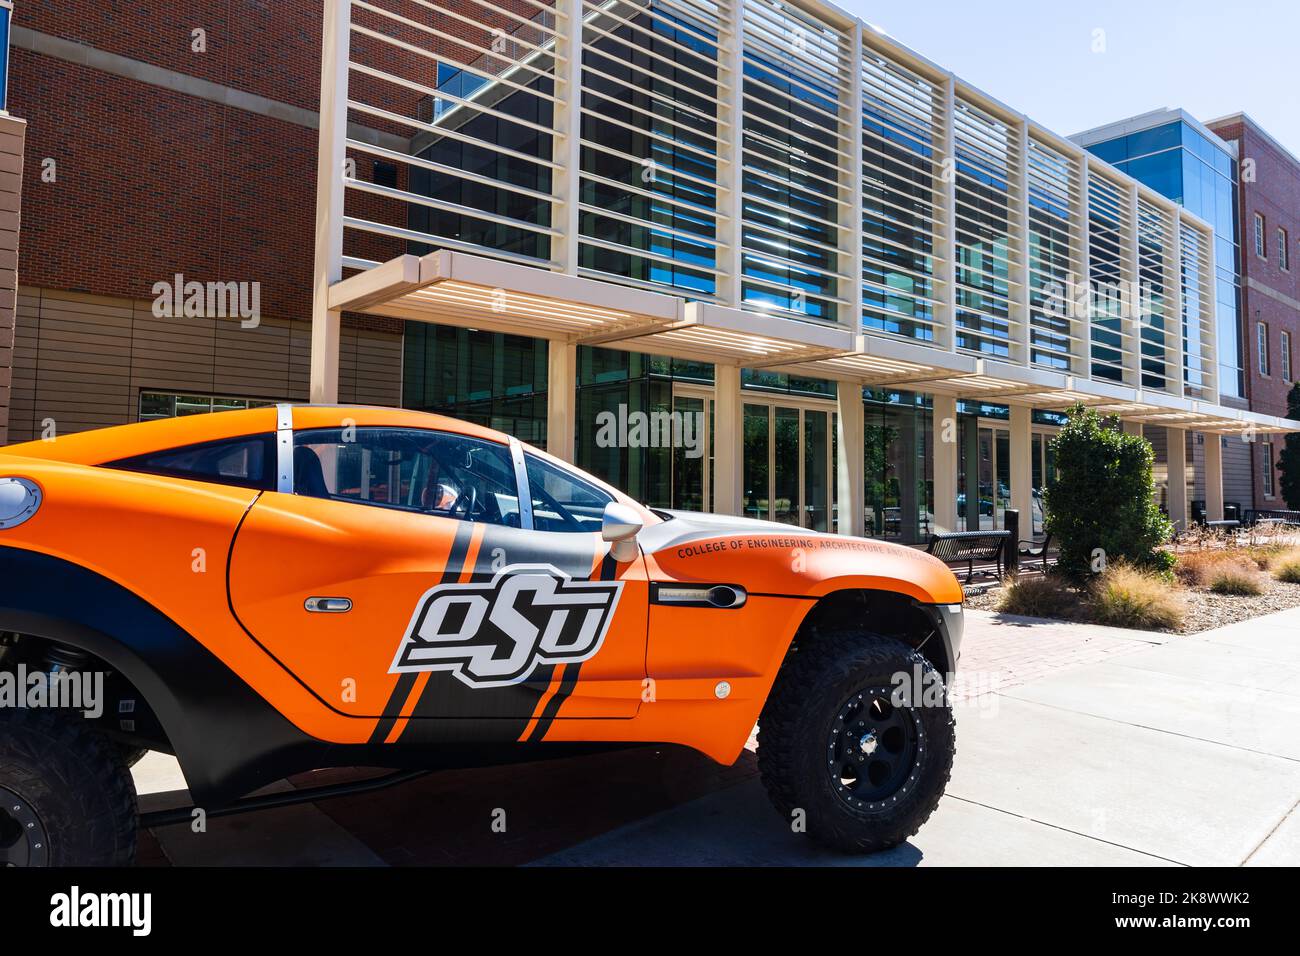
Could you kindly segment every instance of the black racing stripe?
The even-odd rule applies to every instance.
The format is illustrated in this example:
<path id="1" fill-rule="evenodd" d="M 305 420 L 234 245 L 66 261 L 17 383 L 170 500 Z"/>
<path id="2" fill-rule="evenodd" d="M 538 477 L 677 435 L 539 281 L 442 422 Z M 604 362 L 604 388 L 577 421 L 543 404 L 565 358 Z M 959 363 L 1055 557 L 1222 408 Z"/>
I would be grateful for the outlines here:
<path id="1" fill-rule="evenodd" d="M 567 665 L 560 686 L 548 703 L 529 737 L 527 742 L 535 742 L 543 739 L 563 703 L 572 693 L 579 679 L 582 662 Z M 617 573 L 617 562 L 610 553 L 606 555 L 602 561 L 599 574 L 599 581 L 613 581 Z"/>
<path id="2" fill-rule="evenodd" d="M 521 736 L 554 674 L 554 664 L 537 668 L 528 680 L 519 684 L 495 688 L 476 688 L 468 686 L 446 671 L 432 671 L 402 733 L 401 743 L 477 740 L 515 742 Z M 577 576 L 585 572 L 578 570 L 579 562 L 589 575 L 593 553 L 587 548 L 582 556 L 573 546 L 578 542 L 548 541 L 531 532 L 485 524 L 471 579 L 481 583 L 495 576 L 493 565 L 500 557 L 506 565 L 549 563 Z M 568 554 L 556 545 L 567 545 Z"/>
<path id="3" fill-rule="evenodd" d="M 384 742 L 395 725 L 402 708 L 416 681 L 417 674 L 408 672 L 400 675 L 397 683 L 368 742 L 374 744 Z M 474 525 L 465 522 L 456 531 L 440 583 L 454 582 L 459 579 L 472 536 Z"/>
<path id="4" fill-rule="evenodd" d="M 578 680 L 581 663 L 563 665 L 565 669 L 563 675 L 560 686 L 549 701 L 527 740 L 530 743 L 542 740 L 556 716 L 561 705 L 572 692 Z"/>

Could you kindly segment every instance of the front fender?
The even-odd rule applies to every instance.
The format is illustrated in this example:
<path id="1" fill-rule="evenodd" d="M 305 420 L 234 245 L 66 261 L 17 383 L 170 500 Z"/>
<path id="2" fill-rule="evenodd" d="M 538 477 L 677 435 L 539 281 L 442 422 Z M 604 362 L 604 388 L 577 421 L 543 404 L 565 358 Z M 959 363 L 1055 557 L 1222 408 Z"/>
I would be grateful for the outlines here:
<path id="1" fill-rule="evenodd" d="M 873 590 L 900 594 L 926 605 L 960 604 L 964 596 L 956 576 L 944 563 L 922 551 L 899 545 L 848 536 L 802 534 L 793 528 L 788 536 L 765 531 L 751 535 L 723 535 L 675 543 L 647 556 L 653 580 L 687 583 L 726 583 L 742 585 L 749 593 L 814 598 L 845 590 Z"/>

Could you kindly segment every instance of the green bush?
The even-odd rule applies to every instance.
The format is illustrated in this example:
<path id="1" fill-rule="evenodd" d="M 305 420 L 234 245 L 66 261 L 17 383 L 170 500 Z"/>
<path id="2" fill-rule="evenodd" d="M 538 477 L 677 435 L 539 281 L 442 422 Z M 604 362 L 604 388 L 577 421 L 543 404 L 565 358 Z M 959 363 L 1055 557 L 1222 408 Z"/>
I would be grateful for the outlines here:
<path id="1" fill-rule="evenodd" d="M 1106 564 L 1123 563 L 1141 570 L 1170 572 L 1176 559 L 1161 547 L 1172 537 L 1173 527 L 1154 502 L 1153 446 L 1140 436 L 1129 435 L 1108 426 L 1096 412 L 1079 405 L 1069 412 L 1067 423 L 1051 443 L 1056 456 L 1056 474 L 1044 490 L 1045 527 L 1059 547 L 1059 571 L 1078 582 L 1088 579 L 1094 572 L 1094 552 L 1100 548 Z"/>

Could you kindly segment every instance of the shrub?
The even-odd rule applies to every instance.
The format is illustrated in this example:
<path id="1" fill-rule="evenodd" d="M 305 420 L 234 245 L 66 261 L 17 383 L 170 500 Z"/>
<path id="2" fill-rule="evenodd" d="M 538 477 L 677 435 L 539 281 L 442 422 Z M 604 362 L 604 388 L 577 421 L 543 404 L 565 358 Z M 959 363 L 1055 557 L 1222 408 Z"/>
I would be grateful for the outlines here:
<path id="1" fill-rule="evenodd" d="M 1256 568 L 1232 561 L 1226 561 L 1213 570 L 1209 583 L 1209 588 L 1214 594 L 1240 596 L 1256 596 L 1264 593 L 1264 582 L 1260 573 Z"/>
<path id="2" fill-rule="evenodd" d="M 1270 570 L 1278 559 L 1292 554 L 1296 549 L 1284 542 L 1270 542 L 1270 543 L 1252 545 L 1245 550 L 1247 554 L 1260 570 Z"/>
<path id="3" fill-rule="evenodd" d="M 1226 557 L 1222 552 L 1208 551 L 1194 551 L 1177 555 L 1174 571 L 1178 579 L 1187 585 L 1204 586 L 1209 584 L 1218 568 L 1225 562 Z"/>
<path id="4" fill-rule="evenodd" d="M 1185 614 L 1184 602 L 1172 585 L 1159 574 L 1126 565 L 1112 565 L 1093 582 L 1089 590 L 1088 607 L 1091 619 L 1098 624 L 1147 630 L 1176 630 L 1182 625 Z"/>
<path id="5" fill-rule="evenodd" d="M 1077 405 L 1052 443 L 1056 458 L 1056 473 L 1045 490 L 1046 529 L 1059 544 L 1059 570 L 1080 583 L 1091 576 L 1094 550 L 1101 549 L 1107 564 L 1124 563 L 1141 569 L 1168 570 L 1174 566 L 1174 556 L 1160 548 L 1172 537 L 1172 526 L 1155 505 L 1152 466 L 1155 457 L 1151 444 L 1139 436 L 1130 435 L 1109 427 L 1096 412 Z"/>
<path id="6" fill-rule="evenodd" d="M 1078 593 L 1057 575 L 1023 575 L 1014 579 L 1009 579 L 998 602 L 997 610 L 1004 613 L 1033 617 L 1061 619 L 1077 618 L 1081 603 Z"/>
<path id="7" fill-rule="evenodd" d="M 1277 466 L 1279 474 L 1279 491 L 1290 509 L 1300 509 L 1300 433 L 1293 432 L 1286 435 Z M 1294 418 L 1300 414 L 1300 383 L 1296 383 L 1288 393 L 1288 418 Z"/>
<path id="8" fill-rule="evenodd" d="M 1272 573 L 1277 580 L 1285 583 L 1300 584 L 1300 551 L 1290 553 L 1275 560 L 1272 565 Z"/>
<path id="9" fill-rule="evenodd" d="M 1190 585 L 1214 588 L 1215 582 L 1226 575 L 1234 578 L 1251 577 L 1262 587 L 1262 583 L 1258 580 L 1259 572 L 1267 567 L 1268 555 L 1255 549 L 1236 549 L 1225 551 L 1190 552 L 1178 555 L 1174 571 L 1177 578 L 1185 584 Z M 1245 593 L 1247 592 L 1220 591 L 1217 593 Z M 1261 593 L 1259 590 L 1248 593 Z"/>

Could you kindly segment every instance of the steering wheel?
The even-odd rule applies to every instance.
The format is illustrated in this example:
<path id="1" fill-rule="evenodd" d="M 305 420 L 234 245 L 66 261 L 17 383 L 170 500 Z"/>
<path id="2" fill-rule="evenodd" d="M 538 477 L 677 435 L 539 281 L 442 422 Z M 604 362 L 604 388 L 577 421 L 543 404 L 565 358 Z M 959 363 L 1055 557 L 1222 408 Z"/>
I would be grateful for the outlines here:
<path id="1" fill-rule="evenodd" d="M 472 485 L 467 490 L 462 492 L 451 505 L 448 513 L 453 516 L 461 512 L 466 520 L 475 520 L 476 515 L 481 515 L 484 510 L 479 501 L 476 486 Z"/>

